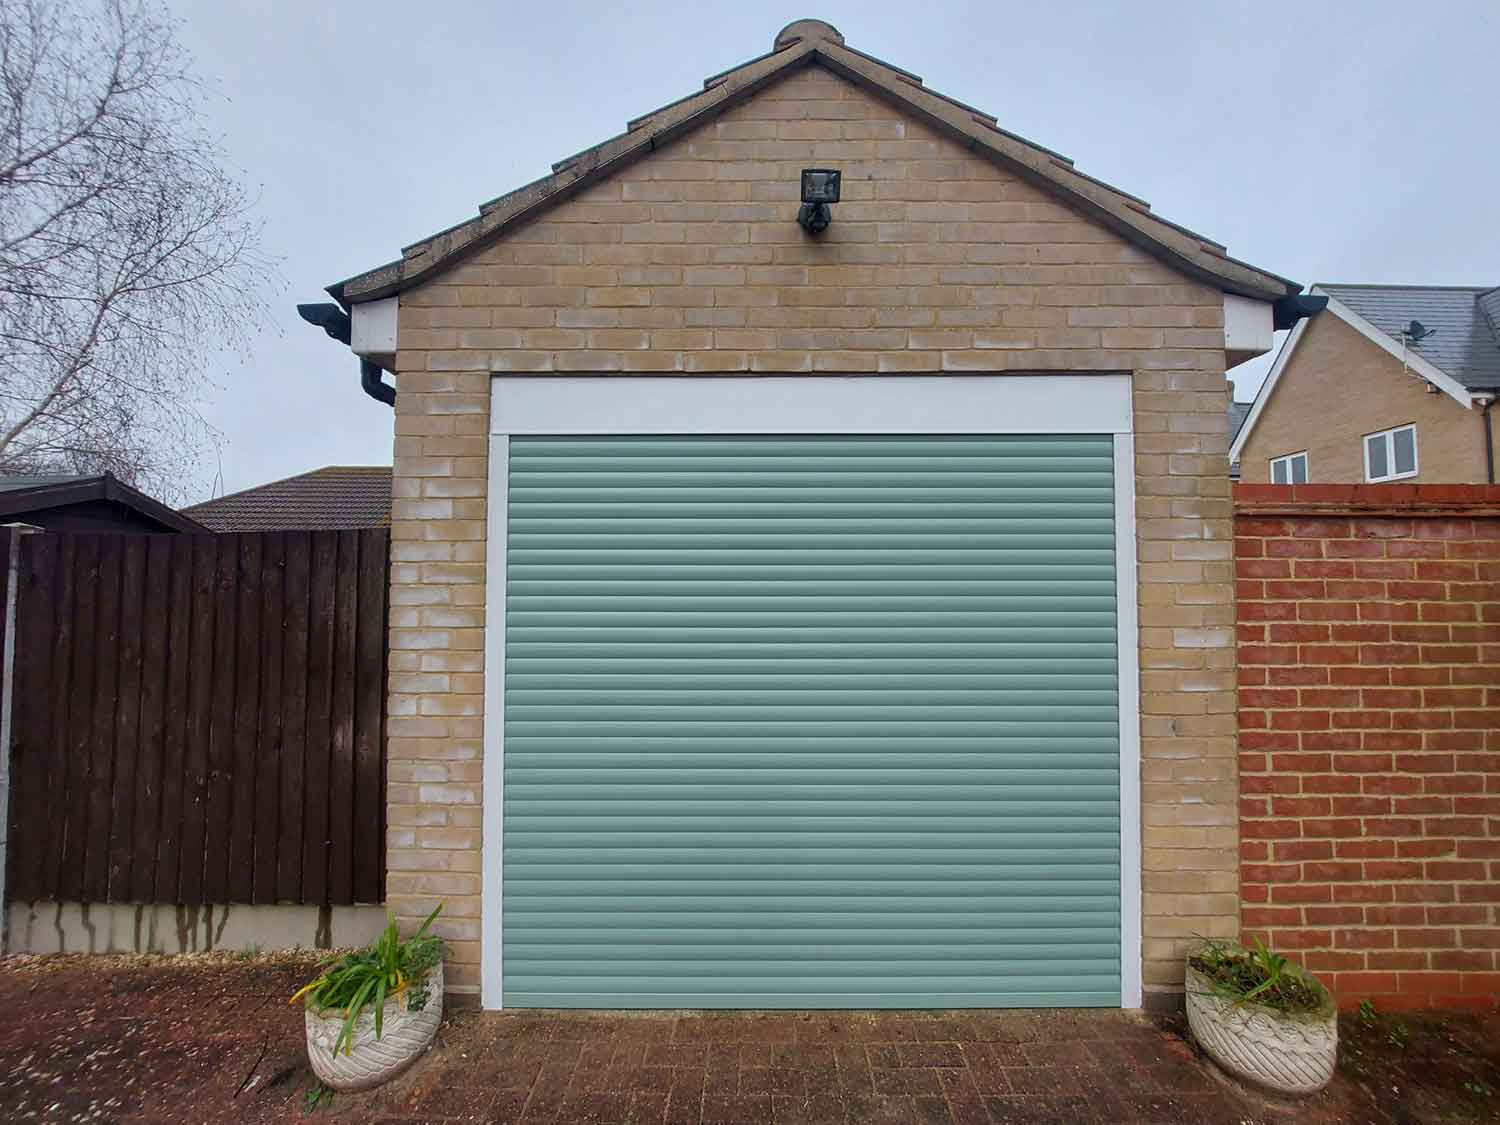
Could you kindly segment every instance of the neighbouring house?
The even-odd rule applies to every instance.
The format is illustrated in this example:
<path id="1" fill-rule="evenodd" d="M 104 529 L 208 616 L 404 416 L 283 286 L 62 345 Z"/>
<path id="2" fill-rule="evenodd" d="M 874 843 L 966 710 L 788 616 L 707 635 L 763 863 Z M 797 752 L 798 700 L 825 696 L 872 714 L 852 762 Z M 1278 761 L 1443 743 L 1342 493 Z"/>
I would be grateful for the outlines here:
<path id="1" fill-rule="evenodd" d="M 1184 950 L 1195 936 L 1236 937 L 1240 927 L 1235 636 L 1226 367 L 1262 353 L 1310 308 L 1298 284 L 1251 266 L 902 69 L 851 48 L 829 24 L 805 19 L 783 29 L 770 49 L 454 225 L 329 290 L 339 303 L 301 311 L 360 356 L 362 385 L 394 406 L 387 856 L 388 905 L 413 922 L 443 901 L 451 986 L 490 1007 L 753 1008 L 1137 1005 L 1181 994 Z"/>
<path id="2" fill-rule="evenodd" d="M 1348 483 L 1402 481 L 1410 483 L 1496 483 L 1497 459 L 1491 407 L 1500 389 L 1500 288 L 1319 284 L 1310 294 L 1327 298 L 1326 311 L 1299 322 L 1287 338 L 1230 450 L 1247 482 L 1294 483 Z"/>
<path id="3" fill-rule="evenodd" d="M 20 523 L 48 531 L 67 532 L 173 533 L 203 533 L 207 528 L 186 514 L 173 509 L 107 473 L 93 476 L 16 474 L 0 476 L 0 524 Z"/>
<path id="4" fill-rule="evenodd" d="M 387 466 L 329 466 L 215 498 L 183 509 L 185 513 L 215 532 L 291 530 L 344 530 L 389 526 L 391 515 L 391 468 Z"/>

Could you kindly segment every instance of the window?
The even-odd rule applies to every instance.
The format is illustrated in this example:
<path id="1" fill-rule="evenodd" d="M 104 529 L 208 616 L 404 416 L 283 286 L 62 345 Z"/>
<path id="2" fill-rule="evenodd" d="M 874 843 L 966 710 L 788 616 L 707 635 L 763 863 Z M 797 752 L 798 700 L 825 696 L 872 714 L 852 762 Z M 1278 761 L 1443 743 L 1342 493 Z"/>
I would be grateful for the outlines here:
<path id="1" fill-rule="evenodd" d="M 1308 453 L 1303 451 L 1272 459 L 1270 463 L 1271 481 L 1278 484 L 1304 484 L 1308 482 Z"/>
<path id="2" fill-rule="evenodd" d="M 1368 482 L 1388 481 L 1414 476 L 1418 473 L 1417 444 L 1415 425 L 1408 425 L 1390 430 L 1366 435 L 1364 439 L 1365 477 Z"/>

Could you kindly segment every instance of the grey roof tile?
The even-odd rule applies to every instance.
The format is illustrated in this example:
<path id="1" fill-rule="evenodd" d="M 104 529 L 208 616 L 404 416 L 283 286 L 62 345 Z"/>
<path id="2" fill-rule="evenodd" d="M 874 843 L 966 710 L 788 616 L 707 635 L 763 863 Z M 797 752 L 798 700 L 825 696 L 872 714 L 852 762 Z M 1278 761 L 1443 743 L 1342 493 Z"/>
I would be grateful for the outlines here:
<path id="1" fill-rule="evenodd" d="M 1319 283 L 1315 288 L 1335 299 L 1399 342 L 1402 329 L 1415 319 L 1435 333 L 1412 346 L 1412 350 L 1471 390 L 1500 387 L 1500 317 L 1500 290 L 1475 287 L 1398 286 Z"/>
<path id="2" fill-rule="evenodd" d="M 1228 408 L 1228 432 L 1231 445 L 1253 406 L 1253 402 L 1246 402 L 1230 401 Z M 1230 464 L 1230 478 L 1236 480 L 1240 479 L 1240 464 L 1237 460 Z"/>
<path id="3" fill-rule="evenodd" d="M 1253 402 L 1245 402 L 1231 401 L 1228 408 L 1228 426 L 1229 440 L 1233 441 L 1245 419 L 1253 406 Z"/>

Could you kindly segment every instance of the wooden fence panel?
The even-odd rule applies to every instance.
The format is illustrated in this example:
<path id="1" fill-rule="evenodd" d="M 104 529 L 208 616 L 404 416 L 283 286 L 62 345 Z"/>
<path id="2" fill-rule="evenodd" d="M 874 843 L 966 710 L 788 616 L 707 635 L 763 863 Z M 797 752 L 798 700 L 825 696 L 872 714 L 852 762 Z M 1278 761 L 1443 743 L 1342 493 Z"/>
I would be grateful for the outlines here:
<path id="1" fill-rule="evenodd" d="M 354 768 L 354 711 L 355 689 L 354 661 L 358 582 L 358 543 L 356 531 L 339 531 L 337 535 L 337 563 L 335 575 L 334 660 L 335 675 L 332 682 L 330 719 L 332 752 L 330 759 L 330 822 L 329 893 L 333 898 L 353 898 Z"/>
<path id="2" fill-rule="evenodd" d="M 360 540 L 357 636 L 355 702 L 354 860 L 354 898 L 363 902 L 384 901 L 386 813 L 383 739 L 386 683 L 384 655 L 386 647 L 388 618 L 386 609 L 388 533 L 383 529 L 363 533 Z"/>
<path id="3" fill-rule="evenodd" d="M 225 675 L 222 665 L 215 662 L 215 628 L 214 597 L 217 562 L 217 542 L 213 537 L 201 536 L 192 541 L 191 614 L 187 728 L 187 766 L 184 778 L 182 846 L 179 855 L 179 900 L 186 903 L 204 902 L 204 864 L 209 786 L 209 746 L 212 727 L 212 703 L 215 692 L 215 673 Z"/>
<path id="4" fill-rule="evenodd" d="M 302 885 L 304 893 L 319 902 L 328 896 L 328 860 L 330 848 L 330 783 L 332 774 L 331 753 L 318 752 L 318 748 L 331 747 L 330 720 L 334 655 L 335 568 L 337 559 L 337 532 L 318 531 L 312 534 L 306 719 L 305 806 Z"/>
<path id="5" fill-rule="evenodd" d="M 45 616 L 46 625 L 40 625 L 27 613 L 27 653 L 51 646 L 50 676 L 46 689 L 38 687 L 25 711 L 46 710 L 51 714 L 47 733 L 33 744 L 47 755 L 47 843 L 40 857 L 42 887 L 61 887 L 66 851 L 68 816 L 67 794 L 77 775 L 77 764 L 70 753 L 69 720 L 77 688 L 71 661 L 73 642 L 76 636 L 75 595 L 78 553 L 74 538 L 62 540 L 38 535 L 28 537 L 36 551 L 30 566 L 37 579 L 37 599 L 47 597 L 41 591 L 51 585 L 50 611 Z M 49 688 L 52 696 L 49 707 L 42 703 Z"/>
<path id="6" fill-rule="evenodd" d="M 37 535 L 24 535 L 20 543 L 21 558 L 17 580 L 14 660 L 12 685 L 13 701 L 31 698 L 44 689 L 52 673 L 52 647 L 49 643 L 29 649 L 18 643 L 21 635 L 50 637 L 52 617 L 53 575 L 50 567 L 38 574 L 33 561 L 38 552 L 49 561 L 56 545 Z M 12 744 L 37 749 L 11 759 L 10 819 L 14 836 L 28 835 L 40 839 L 50 839 L 48 797 L 48 756 L 45 751 L 51 740 L 52 708 L 15 706 L 11 714 Z M 30 895 L 43 884 L 47 856 L 41 855 L 20 863 L 14 846 L 7 848 L 8 866 L 6 883 L 8 895 L 19 898 Z"/>
<path id="7" fill-rule="evenodd" d="M 120 628 L 118 646 L 117 704 L 115 711 L 114 752 L 112 756 L 113 776 L 111 786 L 113 811 L 108 856 L 108 881 L 111 899 L 131 899 L 133 892 L 130 878 L 135 838 L 137 780 L 140 752 L 140 725 L 143 689 L 146 540 L 144 536 L 117 536 L 121 546 Z"/>
<path id="8" fill-rule="evenodd" d="M 305 767 L 306 709 L 308 685 L 308 645 L 311 562 L 311 534 L 297 530 L 286 535 L 285 609 L 286 619 L 283 634 L 283 689 L 281 710 L 283 723 L 277 856 L 276 897 L 287 899 L 301 894 L 306 813 Z"/>
<path id="9" fill-rule="evenodd" d="M 283 750 L 281 717 L 283 636 L 285 627 L 284 590 L 285 549 L 283 533 L 266 533 L 262 549 L 261 593 L 260 710 L 256 757 L 253 839 L 254 843 L 253 902 L 276 902 L 279 782 Z"/>
<path id="10" fill-rule="evenodd" d="M 11 899 L 134 902 L 379 902 L 384 888 L 384 710 L 389 536 L 384 530 L 352 532 L 278 532 L 213 536 L 25 535 L 18 570 L 11 747 L 13 790 L 7 890 Z"/>

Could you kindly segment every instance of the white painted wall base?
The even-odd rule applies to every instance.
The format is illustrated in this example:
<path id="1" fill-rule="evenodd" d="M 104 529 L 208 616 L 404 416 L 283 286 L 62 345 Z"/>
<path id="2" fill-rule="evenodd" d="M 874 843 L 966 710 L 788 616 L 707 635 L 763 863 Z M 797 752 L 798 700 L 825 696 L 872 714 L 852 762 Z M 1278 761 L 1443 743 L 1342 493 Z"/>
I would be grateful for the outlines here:
<path id="1" fill-rule="evenodd" d="M 326 910 L 310 905 L 250 905 L 96 904 L 51 901 L 34 903 L 14 902 L 7 905 L 8 953 L 178 953 L 187 952 L 337 948 L 363 945 L 374 939 L 387 923 L 383 905 L 336 906 Z"/>

